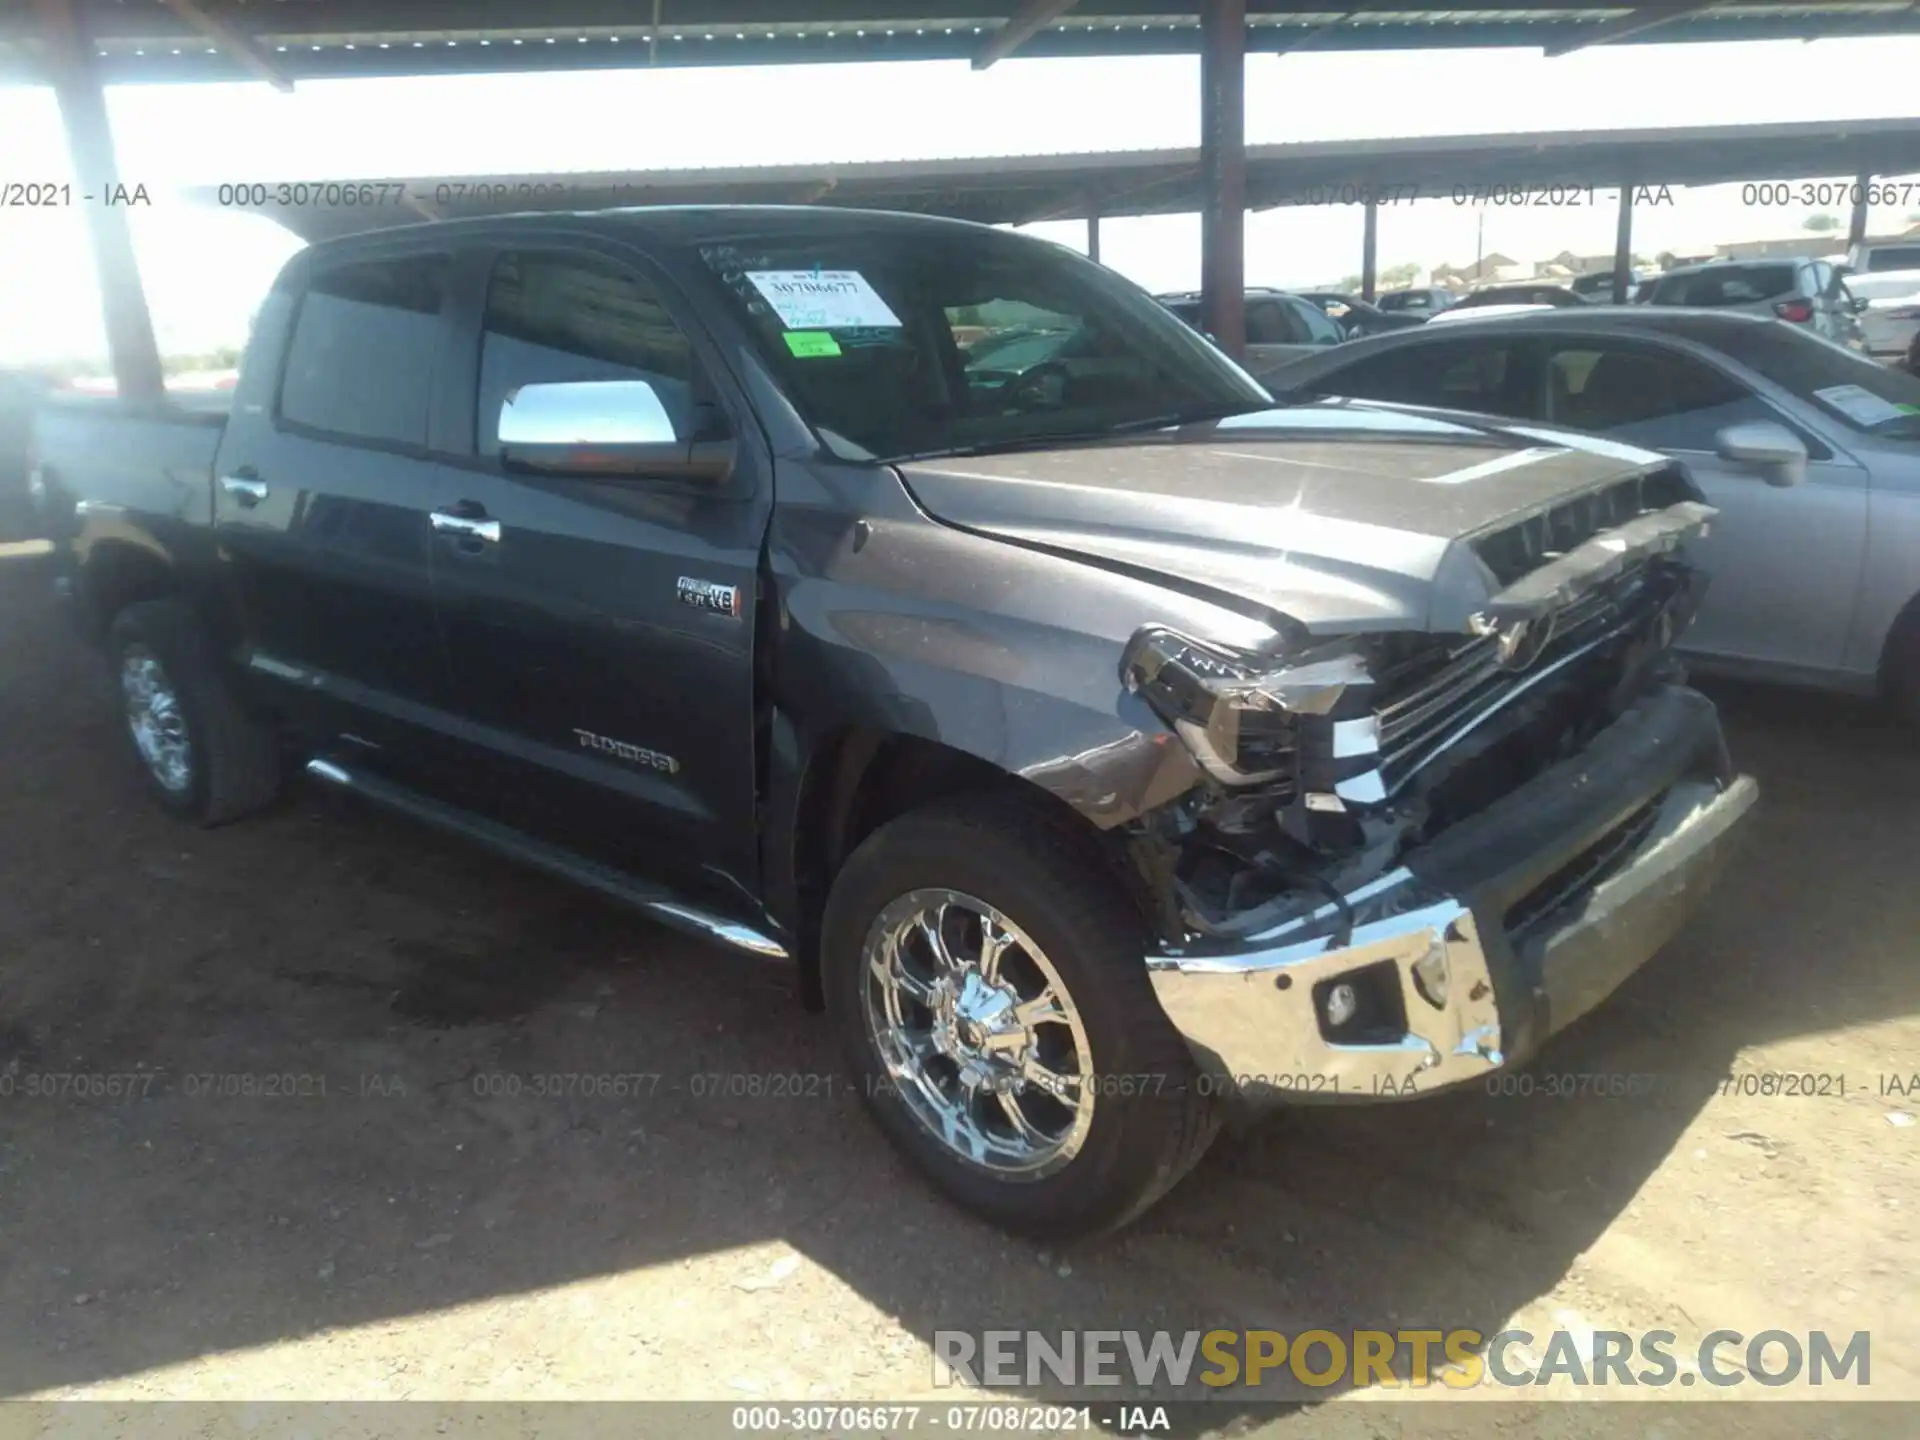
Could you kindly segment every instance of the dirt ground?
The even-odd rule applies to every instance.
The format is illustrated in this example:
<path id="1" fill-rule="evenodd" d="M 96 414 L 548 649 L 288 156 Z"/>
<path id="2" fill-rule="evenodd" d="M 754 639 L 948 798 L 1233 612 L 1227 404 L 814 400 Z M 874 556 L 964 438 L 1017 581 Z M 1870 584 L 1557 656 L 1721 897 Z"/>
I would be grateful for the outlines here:
<path id="1" fill-rule="evenodd" d="M 698 1076 L 835 1074 L 825 1025 L 798 1009 L 785 973 L 699 945 L 390 817 L 301 791 L 264 819 L 206 834 L 175 826 L 146 803 L 117 747 L 111 691 L 47 598 L 46 560 L 14 548 L 0 565 L 0 1077 L 0 1396 L 201 1399 L 952 1398 L 934 1387 L 929 1342 L 935 1329 L 1200 1328 L 1671 1328 L 1684 1347 L 1712 1329 L 1872 1332 L 1871 1398 L 1920 1399 L 1919 1097 L 1886 1092 L 1920 1070 L 1919 743 L 1866 707 L 1761 691 L 1723 693 L 1738 760 L 1762 778 L 1764 812 L 1745 860 L 1681 939 L 1527 1072 L 1656 1075 L 1651 1094 L 1557 1098 L 1468 1093 L 1364 1112 L 1303 1111 L 1227 1136 L 1169 1201 L 1120 1239 L 1058 1253 L 1008 1239 L 946 1206 L 904 1169 L 849 1096 L 717 1096 Z M 663 1076 L 651 1094 L 534 1098 L 528 1077 L 559 1073 Z M 1723 1080 L 1779 1071 L 1845 1076 L 1845 1097 L 1748 1095 Z M 1323 1405 L 1261 1423 L 1289 1436 L 1383 1396 L 1298 1392 Z M 120 1096 L 26 1094 L 28 1076 L 130 1076 Z M 244 1077 L 285 1076 L 278 1096 L 228 1093 Z"/>

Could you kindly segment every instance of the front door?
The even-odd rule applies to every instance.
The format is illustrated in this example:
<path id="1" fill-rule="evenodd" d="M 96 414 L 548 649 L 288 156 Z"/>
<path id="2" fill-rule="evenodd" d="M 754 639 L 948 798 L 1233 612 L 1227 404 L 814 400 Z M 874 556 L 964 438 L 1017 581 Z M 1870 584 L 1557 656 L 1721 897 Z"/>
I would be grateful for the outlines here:
<path id="1" fill-rule="evenodd" d="M 1748 668 L 1813 673 L 1841 668 L 1863 561 L 1868 491 L 1865 470 L 1789 419 L 1740 380 L 1694 356 L 1664 347 L 1609 341 L 1580 340 L 1555 343 L 1547 358 L 1547 419 L 1669 454 L 1683 461 L 1718 513 L 1705 538 L 1689 544 L 1689 555 L 1709 574 L 1710 584 L 1696 620 L 1679 642 L 1683 652 Z M 1803 483 L 1778 489 L 1752 471 L 1723 460 L 1716 453 L 1715 435 L 1728 425 L 1751 420 L 1787 425 L 1807 444 L 1811 461 Z"/>
<path id="2" fill-rule="evenodd" d="M 708 383 L 713 370 L 642 259 L 622 251 L 536 247 L 470 256 L 479 326 L 470 461 L 453 474 L 434 543 L 439 608 L 468 752 L 489 780 L 475 795 L 506 822 L 633 874 L 664 876 L 725 904 L 757 889 L 754 655 L 759 559 L 771 502 L 770 464 L 743 404 Z M 502 464 L 497 429 L 502 403 L 523 384 L 640 379 L 652 385 L 677 435 L 732 433 L 741 456 L 733 479 L 723 484 L 662 475 L 568 476 L 511 471 Z"/>

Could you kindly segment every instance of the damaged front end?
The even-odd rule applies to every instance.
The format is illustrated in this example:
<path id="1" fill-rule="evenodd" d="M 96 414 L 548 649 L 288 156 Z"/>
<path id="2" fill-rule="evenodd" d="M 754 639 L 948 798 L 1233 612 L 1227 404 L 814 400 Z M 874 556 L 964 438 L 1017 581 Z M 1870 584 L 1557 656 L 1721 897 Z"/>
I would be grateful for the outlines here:
<path id="1" fill-rule="evenodd" d="M 1147 960 L 1163 1003 L 1206 1062 L 1253 1093 L 1383 1093 L 1462 1080 L 1512 1058 L 1571 1018 L 1568 996 L 1595 991 L 1594 974 L 1576 976 L 1549 1012 L 1549 952 L 1597 893 L 1695 823 L 1698 810 L 1728 796 L 1731 779 L 1712 706 L 1682 686 L 1669 646 L 1691 617 L 1702 585 L 1678 548 L 1713 516 L 1676 470 L 1665 491 L 1645 476 L 1471 542 L 1490 594 L 1458 633 L 1369 634 L 1240 654 L 1152 625 L 1137 632 L 1122 655 L 1121 678 L 1180 738 L 1208 779 L 1134 827 L 1130 852 L 1159 908 L 1160 949 Z M 1664 913 L 1598 964 L 1613 975 L 1588 1005 L 1653 952 L 1678 919 Z M 1718 828 L 1725 829 L 1752 801 L 1747 792 Z"/>

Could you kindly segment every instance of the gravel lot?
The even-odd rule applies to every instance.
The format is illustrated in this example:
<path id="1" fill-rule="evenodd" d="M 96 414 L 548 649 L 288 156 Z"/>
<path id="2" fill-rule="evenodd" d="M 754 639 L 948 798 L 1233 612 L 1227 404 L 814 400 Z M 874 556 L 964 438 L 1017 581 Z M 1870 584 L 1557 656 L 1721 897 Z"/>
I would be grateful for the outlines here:
<path id="1" fill-rule="evenodd" d="M 799 1010 L 784 973 L 701 946 L 392 818 L 303 791 L 258 821 L 207 834 L 177 827 L 146 804 L 116 745 L 113 698 L 95 661 L 57 621 L 43 557 L 0 547 L 0 1077 L 0 1314 L 0 1396 L 235 1399 L 890 1398 L 935 1394 L 928 1345 L 934 1329 L 1555 1327 L 1672 1328 L 1686 1344 L 1713 1329 L 1872 1332 L 1872 1398 L 1920 1399 L 1919 1097 L 1884 1092 L 1920 1070 L 1919 743 L 1868 708 L 1762 691 L 1723 694 L 1738 759 L 1762 778 L 1764 811 L 1745 861 L 1671 950 L 1552 1046 L 1530 1074 L 1651 1073 L 1654 1093 L 1629 1097 L 1464 1094 L 1365 1112 L 1300 1112 L 1228 1137 L 1171 1200 L 1118 1241 L 1051 1254 L 973 1223 L 918 1185 L 846 1095 L 714 1096 L 695 1076 L 834 1074 L 825 1025 Z M 516 1077 L 562 1074 L 662 1076 L 651 1094 L 495 1095 Z M 1779 1071 L 1845 1076 L 1844 1098 L 1744 1094 L 1741 1077 Z M 25 1094 L 28 1076 L 123 1075 L 131 1095 Z M 1265 1422 L 1277 1434 L 1364 1410 L 1375 1392 Z M 226 1093 L 240 1076 L 287 1076 L 282 1095 Z"/>

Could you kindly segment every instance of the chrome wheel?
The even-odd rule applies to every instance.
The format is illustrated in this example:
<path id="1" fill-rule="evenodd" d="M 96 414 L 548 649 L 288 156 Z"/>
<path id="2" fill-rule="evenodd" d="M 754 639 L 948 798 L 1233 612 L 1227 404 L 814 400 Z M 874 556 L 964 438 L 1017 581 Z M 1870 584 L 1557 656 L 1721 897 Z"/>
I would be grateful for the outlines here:
<path id="1" fill-rule="evenodd" d="M 144 646 L 133 645 L 121 652 L 120 680 L 128 727 L 142 760 L 157 783 L 171 793 L 185 793 L 193 780 L 191 743 L 175 689 L 156 655 Z"/>
<path id="2" fill-rule="evenodd" d="M 862 997 L 867 1030 L 898 1096 L 917 1120 L 959 1157 L 1004 1179 L 1037 1180 L 1060 1170 L 1082 1149 L 1090 1127 L 1096 1092 L 1086 1031 L 1058 971 L 1030 938 L 992 906 L 953 890 L 913 890 L 885 906 L 869 929 L 863 949 Z"/>

